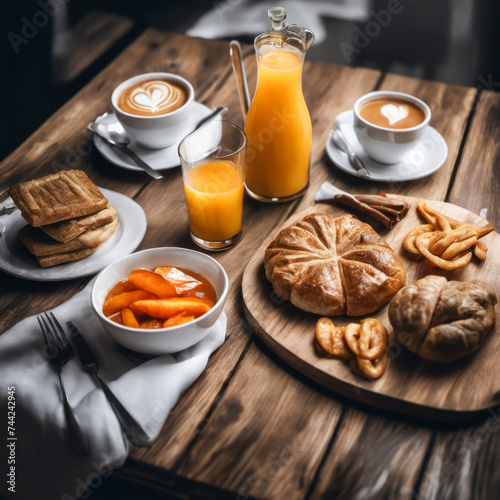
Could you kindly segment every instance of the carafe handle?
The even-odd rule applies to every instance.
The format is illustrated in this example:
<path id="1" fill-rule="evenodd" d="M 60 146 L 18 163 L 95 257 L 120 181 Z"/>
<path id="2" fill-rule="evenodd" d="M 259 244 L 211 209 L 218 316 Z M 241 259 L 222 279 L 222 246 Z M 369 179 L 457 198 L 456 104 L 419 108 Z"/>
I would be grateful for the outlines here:
<path id="1" fill-rule="evenodd" d="M 304 41 L 306 51 L 311 47 L 314 42 L 315 38 L 314 33 L 308 29 L 307 29 L 295 24 L 287 25 L 287 30 L 295 33 L 301 37 Z"/>

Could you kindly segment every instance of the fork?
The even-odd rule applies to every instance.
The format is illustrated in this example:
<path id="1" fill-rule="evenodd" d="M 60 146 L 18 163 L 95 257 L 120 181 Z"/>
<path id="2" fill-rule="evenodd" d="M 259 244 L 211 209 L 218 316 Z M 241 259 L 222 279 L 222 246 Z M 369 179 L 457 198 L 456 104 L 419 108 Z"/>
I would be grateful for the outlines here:
<path id="1" fill-rule="evenodd" d="M 50 316 L 46 313 L 37 317 L 46 345 L 46 357 L 56 369 L 58 373 L 63 397 L 64 409 L 72 445 L 77 454 L 81 456 L 87 456 L 90 452 L 80 427 L 69 402 L 66 392 L 62 375 L 63 364 L 73 358 L 73 350 L 67 338 L 52 312 L 51 311 Z"/>
<path id="2" fill-rule="evenodd" d="M 121 403 L 101 377 L 98 370 L 99 367 L 97 358 L 80 332 L 72 322 L 67 322 L 67 326 L 70 332 L 70 336 L 74 342 L 77 353 L 84 369 L 96 378 L 112 407 L 127 437 L 131 440 L 138 438 L 144 441 L 148 441 L 149 437 L 135 419 Z"/>

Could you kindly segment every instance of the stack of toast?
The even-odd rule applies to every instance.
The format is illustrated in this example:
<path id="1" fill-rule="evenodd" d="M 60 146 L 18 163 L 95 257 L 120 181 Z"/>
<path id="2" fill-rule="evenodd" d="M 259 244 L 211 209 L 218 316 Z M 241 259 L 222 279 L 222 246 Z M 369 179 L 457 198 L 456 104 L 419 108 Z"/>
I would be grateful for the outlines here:
<path id="1" fill-rule="evenodd" d="M 19 238 L 43 268 L 82 259 L 95 252 L 112 236 L 118 226 L 118 215 L 101 192 L 82 170 L 70 170 L 51 174 L 42 178 L 20 183 L 10 188 L 9 193 L 28 224 L 19 230 Z"/>

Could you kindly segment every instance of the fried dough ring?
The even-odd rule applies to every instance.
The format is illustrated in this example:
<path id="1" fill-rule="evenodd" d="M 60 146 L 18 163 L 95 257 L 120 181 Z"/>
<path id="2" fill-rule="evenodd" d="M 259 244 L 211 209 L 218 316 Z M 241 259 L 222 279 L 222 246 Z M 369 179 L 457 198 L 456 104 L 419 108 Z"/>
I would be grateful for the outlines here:
<path id="1" fill-rule="evenodd" d="M 445 218 L 448 222 L 452 230 L 464 225 L 468 225 L 474 227 L 478 232 L 477 236 L 480 238 L 490 233 L 495 230 L 495 226 L 489 222 L 484 226 L 480 228 L 471 224 L 467 224 L 456 220 L 449 216 L 441 214 L 434 209 L 428 207 L 426 199 L 421 199 L 418 204 L 417 207 L 418 212 L 431 224 L 432 224 L 436 227 L 441 227 L 438 222 L 436 218 L 436 214 L 441 216 Z"/>
<path id="2" fill-rule="evenodd" d="M 353 323 L 348 325 L 345 330 L 345 339 L 352 352 L 357 358 L 361 358 L 372 361 L 377 359 L 385 353 L 388 343 L 388 336 L 386 328 L 377 320 L 373 318 L 367 318 L 362 320 L 360 325 Z"/>
<path id="3" fill-rule="evenodd" d="M 480 228 L 478 228 L 478 238 L 480 238 L 490 233 L 495 230 L 495 226 L 490 223 L 487 223 L 486 225 Z"/>
<path id="4" fill-rule="evenodd" d="M 474 249 L 474 253 L 477 258 L 481 260 L 485 260 L 487 252 L 487 246 L 482 242 L 477 242 L 475 247 Z"/>
<path id="5" fill-rule="evenodd" d="M 388 343 L 388 334 L 386 328 L 377 320 L 373 318 L 365 318 L 360 324 L 351 323 L 346 327 L 336 327 L 330 318 L 323 317 L 318 320 L 316 326 L 316 339 L 321 348 L 328 354 L 350 360 L 350 367 L 354 374 L 369 379 L 377 379 L 383 374 L 387 364 L 387 356 L 386 351 Z"/>
<path id="6" fill-rule="evenodd" d="M 425 233 L 420 235 L 416 238 L 415 243 L 421 254 L 437 267 L 446 270 L 455 270 L 464 267 L 471 259 L 473 253 L 468 252 L 460 258 L 456 258 L 450 261 L 437 256 L 430 252 L 428 248 L 431 239 L 436 237 L 437 235 L 430 233 Z"/>
<path id="7" fill-rule="evenodd" d="M 328 354 L 349 360 L 353 358 L 353 354 L 349 349 L 345 340 L 344 333 L 344 328 L 340 327 L 336 327 L 330 318 L 323 317 L 318 320 L 316 326 L 316 339 L 321 348 Z"/>
<path id="8" fill-rule="evenodd" d="M 417 211 L 425 218 L 427 222 L 435 227 L 437 227 L 437 221 L 435 217 L 428 212 L 428 208 L 427 203 L 425 199 L 420 199 L 417 206 Z"/>
<path id="9" fill-rule="evenodd" d="M 462 241 L 458 241 L 451 244 L 440 256 L 442 258 L 450 261 L 460 254 L 467 250 L 473 246 L 478 243 L 477 236 L 475 235 L 467 239 Z"/>
<path id="10" fill-rule="evenodd" d="M 411 230 L 404 239 L 403 244 L 404 248 L 409 252 L 414 254 L 421 255 L 418 249 L 415 245 L 415 240 L 418 235 L 428 232 L 432 232 L 435 231 L 435 226 L 431 224 L 426 224 L 415 227 Z"/>
<path id="11" fill-rule="evenodd" d="M 361 377 L 363 375 L 367 378 L 372 379 L 376 379 L 380 377 L 384 372 L 386 368 L 387 364 L 387 354 L 383 354 L 381 357 L 373 361 L 358 357 L 350 361 L 350 368 L 353 372 L 355 374 Z"/>
<path id="12" fill-rule="evenodd" d="M 439 256 L 447 260 L 451 260 L 452 257 L 445 257 L 441 255 L 453 244 L 457 242 L 461 242 L 470 238 L 474 237 L 477 243 L 477 228 L 464 224 L 464 225 L 448 232 L 445 232 L 442 237 L 434 241 L 434 239 L 429 242 L 429 251 L 433 254 Z M 462 252 L 464 251 L 474 244 L 473 242 L 472 244 L 462 250 Z M 456 255 L 461 252 L 457 252 Z"/>
<path id="13" fill-rule="evenodd" d="M 471 260 L 472 251 L 462 254 L 474 246 L 474 253 L 478 259 L 485 260 L 487 252 L 487 246 L 477 240 L 493 231 L 495 228 L 490 222 L 480 228 L 472 224 L 460 222 L 429 207 L 425 199 L 420 199 L 417 206 L 417 211 L 425 218 L 428 223 L 414 228 L 408 233 L 403 242 L 404 248 L 410 253 L 423 256 L 436 266 L 445 270 L 454 270 L 465 266 Z"/>
<path id="14" fill-rule="evenodd" d="M 361 354 L 358 347 L 358 342 L 360 333 L 361 325 L 356 323 L 349 323 L 345 329 L 345 333 L 344 334 L 346 343 L 355 357 Z"/>
<path id="15" fill-rule="evenodd" d="M 431 225 L 432 224 L 437 228 L 439 228 L 443 231 L 449 231 L 452 229 L 451 224 L 447 217 L 433 209 L 427 206 L 427 203 L 425 199 L 421 199 L 418 204 L 417 209 Z M 458 224 L 458 221 L 452 220 Z"/>

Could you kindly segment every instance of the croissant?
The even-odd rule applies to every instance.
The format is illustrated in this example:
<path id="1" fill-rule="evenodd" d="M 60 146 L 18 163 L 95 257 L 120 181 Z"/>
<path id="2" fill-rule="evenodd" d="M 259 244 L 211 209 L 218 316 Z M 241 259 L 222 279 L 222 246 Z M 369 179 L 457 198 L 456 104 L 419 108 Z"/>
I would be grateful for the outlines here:
<path id="1" fill-rule="evenodd" d="M 406 275 L 402 262 L 389 246 L 375 231 L 371 226 L 360 221 L 352 215 L 346 215 L 336 218 L 326 214 L 315 213 L 282 230 L 266 249 L 264 259 L 266 276 L 273 286 L 274 291 L 279 297 L 290 301 L 300 309 L 325 316 L 343 315 L 358 316 L 369 314 L 388 302 L 405 283 Z"/>
<path id="2" fill-rule="evenodd" d="M 440 276 L 428 276 L 400 289 L 389 305 L 389 320 L 396 332 L 400 341 L 411 351 L 428 360 L 442 362 L 451 362 L 477 351 L 495 324 L 495 306 L 497 299 L 494 291 L 489 284 L 452 281 Z"/>

